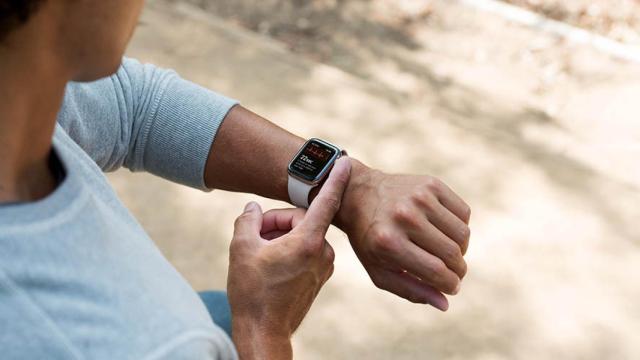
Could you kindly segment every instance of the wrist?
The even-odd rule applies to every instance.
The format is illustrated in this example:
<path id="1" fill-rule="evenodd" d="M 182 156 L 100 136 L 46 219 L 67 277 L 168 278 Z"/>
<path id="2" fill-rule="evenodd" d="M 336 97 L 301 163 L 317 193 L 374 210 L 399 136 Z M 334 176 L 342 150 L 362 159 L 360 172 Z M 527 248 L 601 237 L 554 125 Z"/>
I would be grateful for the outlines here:
<path id="1" fill-rule="evenodd" d="M 355 226 L 360 212 L 367 209 L 362 209 L 362 206 L 370 195 L 378 182 L 382 173 L 365 165 L 365 164 L 354 158 L 350 158 L 352 167 L 349 182 L 343 196 L 340 209 L 336 215 L 333 224 L 349 235 Z"/>
<path id="2" fill-rule="evenodd" d="M 259 325 L 254 321 L 241 319 L 237 319 L 232 321 L 232 337 L 238 353 L 241 360 L 275 359 L 278 360 L 292 359 L 291 335 L 279 330 Z"/>

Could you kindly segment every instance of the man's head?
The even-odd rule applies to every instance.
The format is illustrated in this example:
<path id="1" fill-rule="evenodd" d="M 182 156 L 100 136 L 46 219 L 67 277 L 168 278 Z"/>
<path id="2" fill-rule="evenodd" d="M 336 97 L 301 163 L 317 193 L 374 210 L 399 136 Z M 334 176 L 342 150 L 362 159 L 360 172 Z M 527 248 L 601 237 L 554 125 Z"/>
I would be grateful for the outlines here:
<path id="1" fill-rule="evenodd" d="M 8 55 L 21 49 L 24 53 L 38 53 L 47 57 L 51 62 L 64 66 L 74 81 L 91 81 L 111 74 L 116 71 L 138 20 L 144 0 L 0 0 L 0 50 Z"/>

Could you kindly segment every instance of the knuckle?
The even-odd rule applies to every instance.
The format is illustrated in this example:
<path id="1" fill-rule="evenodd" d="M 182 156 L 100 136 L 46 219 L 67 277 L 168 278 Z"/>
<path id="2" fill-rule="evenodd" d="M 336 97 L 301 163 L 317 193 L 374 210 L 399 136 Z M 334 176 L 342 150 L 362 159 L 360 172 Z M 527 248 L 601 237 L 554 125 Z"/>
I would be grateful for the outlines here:
<path id="1" fill-rule="evenodd" d="M 324 227 L 318 226 L 316 226 L 309 231 L 309 238 L 313 240 L 313 241 L 317 243 L 322 241 L 326 235 L 326 231 L 327 231 Z"/>
<path id="2" fill-rule="evenodd" d="M 467 252 L 469 247 L 469 240 L 466 240 L 460 245 L 462 254 L 463 256 L 466 255 Z"/>
<path id="3" fill-rule="evenodd" d="M 330 279 L 334 272 L 335 268 L 333 264 L 330 264 L 328 267 L 325 277 L 324 282 L 328 281 Z"/>
<path id="4" fill-rule="evenodd" d="M 443 185 L 442 181 L 437 178 L 433 177 L 429 177 L 426 182 L 425 184 L 426 188 L 429 192 L 437 194 L 441 191 Z"/>
<path id="5" fill-rule="evenodd" d="M 429 195 L 426 191 L 419 189 L 418 189 L 411 194 L 411 200 L 414 202 L 419 204 L 426 200 L 429 196 Z"/>
<path id="6" fill-rule="evenodd" d="M 414 227 L 418 225 L 418 219 L 414 211 L 410 207 L 403 203 L 399 203 L 394 206 L 393 212 L 393 216 L 395 220 L 404 223 L 414 226 Z"/>
<path id="7" fill-rule="evenodd" d="M 455 289 L 457 285 L 457 280 L 456 282 L 457 275 L 448 276 L 448 274 L 450 271 L 448 267 L 442 263 L 438 264 L 440 265 L 435 265 L 435 269 L 431 272 L 431 284 L 439 290 L 446 293 L 452 293 Z"/>
<path id="8" fill-rule="evenodd" d="M 460 250 L 461 250 L 461 255 L 464 255 L 467 251 L 470 239 L 471 232 L 468 226 L 464 226 L 463 228 L 459 230 L 460 236 L 460 240 L 458 241 Z"/>
<path id="9" fill-rule="evenodd" d="M 437 283 L 441 283 L 444 282 L 445 276 L 445 274 L 447 270 L 447 266 L 441 261 L 433 261 L 429 263 L 428 262 L 427 269 L 432 280 Z"/>
<path id="10" fill-rule="evenodd" d="M 240 215 L 242 216 L 237 217 L 234 222 L 234 228 L 238 228 L 243 221 L 241 217 L 245 215 Z"/>
<path id="11" fill-rule="evenodd" d="M 460 263 L 462 259 L 462 255 L 459 247 L 457 244 L 453 244 L 447 246 L 444 251 L 444 259 L 447 264 L 455 265 L 456 264 Z"/>
<path id="12" fill-rule="evenodd" d="M 249 213 L 243 213 L 236 218 L 234 223 L 234 227 L 238 227 L 239 226 L 243 223 L 251 219 L 251 214 Z"/>
<path id="13" fill-rule="evenodd" d="M 461 279 L 465 277 L 467 273 L 468 269 L 468 267 L 466 261 L 463 260 L 461 263 L 460 268 L 460 277 Z"/>
<path id="14" fill-rule="evenodd" d="M 341 199 L 339 196 L 339 194 L 333 194 L 336 196 L 332 196 L 328 199 L 328 203 L 327 205 L 332 212 L 337 213 L 340 208 L 341 203 Z"/>
<path id="15" fill-rule="evenodd" d="M 457 281 L 447 280 L 443 287 L 443 292 L 446 293 L 456 295 L 454 294 L 458 283 Z"/>
<path id="16" fill-rule="evenodd" d="M 326 256 L 325 256 L 328 263 L 333 264 L 335 260 L 335 252 L 331 245 L 327 244 L 326 245 Z"/>
<path id="17" fill-rule="evenodd" d="M 340 208 L 341 203 L 341 199 L 337 193 L 332 193 L 324 199 L 324 203 L 328 210 L 329 210 L 333 213 L 337 213 Z"/>
<path id="18" fill-rule="evenodd" d="M 437 200 L 432 194 L 424 191 L 418 191 L 412 195 L 412 201 L 418 206 L 426 210 L 430 211 L 434 210 L 436 206 Z"/>
<path id="19" fill-rule="evenodd" d="M 460 229 L 460 231 L 461 237 L 463 241 L 468 241 L 470 238 L 471 232 L 469 227 L 467 226 L 465 226 Z"/>
<path id="20" fill-rule="evenodd" d="M 249 239 L 249 237 L 241 232 L 237 231 L 235 231 L 233 235 L 232 240 L 230 244 L 230 249 L 237 248 L 241 248 Z"/>
<path id="21" fill-rule="evenodd" d="M 397 246 L 395 237 L 387 230 L 383 228 L 379 227 L 375 231 L 373 235 L 373 239 L 372 239 L 375 250 L 382 253 L 395 253 Z"/>
<path id="22" fill-rule="evenodd" d="M 344 188 L 348 185 L 350 177 L 348 172 L 340 172 L 336 178 L 335 180 L 337 184 L 340 188 Z"/>
<path id="23" fill-rule="evenodd" d="M 450 269 L 452 269 L 457 275 L 461 277 L 466 274 L 466 263 L 463 258 L 462 253 L 459 246 L 457 244 L 448 247 L 446 251 L 443 259 Z"/>
<path id="24" fill-rule="evenodd" d="M 431 271 L 438 280 L 442 280 L 445 278 L 445 274 L 447 270 L 447 268 L 445 264 L 441 262 L 435 262 L 435 263 L 431 265 Z"/>
<path id="25" fill-rule="evenodd" d="M 470 220 L 471 214 L 471 210 L 470 206 L 465 204 L 463 211 L 464 220 L 468 222 Z"/>

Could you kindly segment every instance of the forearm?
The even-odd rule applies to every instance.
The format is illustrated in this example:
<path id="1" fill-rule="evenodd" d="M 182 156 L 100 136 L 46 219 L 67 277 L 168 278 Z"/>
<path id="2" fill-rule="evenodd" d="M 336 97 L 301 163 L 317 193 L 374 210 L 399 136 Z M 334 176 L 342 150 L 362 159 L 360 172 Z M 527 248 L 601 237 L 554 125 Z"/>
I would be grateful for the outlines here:
<path id="1" fill-rule="evenodd" d="M 205 183 L 207 187 L 230 191 L 253 193 L 261 196 L 283 201 L 289 202 L 287 183 L 288 179 L 287 167 L 292 158 L 302 146 L 306 140 L 285 130 L 260 116 L 238 105 L 230 111 L 219 129 L 209 155 L 205 171 Z M 361 163 L 352 159 L 354 167 L 352 173 L 356 177 L 362 173 L 366 167 Z M 311 193 L 312 200 L 319 189 Z"/>
<path id="2" fill-rule="evenodd" d="M 287 167 L 290 160 L 305 142 L 305 140 L 283 129 L 263 118 L 238 105 L 229 112 L 218 132 L 210 152 L 205 171 L 205 183 L 207 187 L 231 191 L 252 193 L 265 197 L 289 202 L 287 186 Z"/>
<path id="3" fill-rule="evenodd" d="M 253 193 L 261 196 L 283 201 L 290 202 L 288 194 L 288 164 L 305 142 L 304 139 L 283 129 L 254 113 L 238 105 L 229 112 L 218 132 L 210 152 L 205 171 L 205 182 L 207 187 L 230 191 Z M 351 219 L 358 210 L 358 197 L 362 195 L 362 190 L 373 182 L 376 173 L 355 158 L 350 158 L 352 163 L 350 182 L 343 199 L 342 206 L 334 221 L 335 225 L 346 231 Z M 320 187 L 316 187 L 310 194 L 310 199 L 314 198 Z"/>

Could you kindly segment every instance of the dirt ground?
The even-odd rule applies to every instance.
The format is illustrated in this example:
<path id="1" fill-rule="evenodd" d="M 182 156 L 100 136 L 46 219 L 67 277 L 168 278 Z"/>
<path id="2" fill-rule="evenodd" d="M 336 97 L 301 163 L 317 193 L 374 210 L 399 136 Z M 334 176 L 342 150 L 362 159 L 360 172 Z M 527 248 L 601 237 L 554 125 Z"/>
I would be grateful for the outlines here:
<path id="1" fill-rule="evenodd" d="M 352 155 L 384 171 L 433 174 L 447 182 L 471 204 L 473 210 L 471 246 L 467 256 L 470 271 L 458 296 L 451 298 L 451 311 L 444 313 L 409 303 L 374 288 L 353 253 L 345 236 L 334 228 L 327 235 L 337 254 L 335 274 L 323 290 L 293 342 L 297 359 L 640 359 L 640 290 L 636 274 L 640 274 L 640 181 L 639 66 L 618 61 L 593 51 L 513 24 L 447 0 L 433 1 L 411 8 L 412 1 L 386 2 L 387 11 L 364 1 L 290 1 L 284 8 L 280 1 L 268 0 L 250 6 L 252 1 L 208 2 L 208 10 L 182 1 L 151 0 L 128 55 L 174 69 L 187 78 L 241 100 L 244 105 L 299 135 L 324 137 L 347 148 Z M 165 254 L 197 290 L 225 287 L 228 243 L 234 218 L 252 195 L 217 192 L 204 194 L 151 177 L 122 171 L 110 176 L 114 186 Z M 286 10 L 296 7 L 308 12 L 308 16 L 293 16 Z M 259 198 L 265 209 L 284 205 Z M 393 11 L 411 15 L 400 22 Z M 253 16 L 239 11 L 244 5 Z M 300 29 L 311 33 L 301 37 Z"/>
<path id="2" fill-rule="evenodd" d="M 553 19 L 563 21 L 625 43 L 640 45 L 640 1 L 636 0 L 522 0 L 503 0 L 503 1 L 527 8 Z"/>
<path id="3" fill-rule="evenodd" d="M 349 39 L 339 39 L 353 34 L 359 40 L 372 37 L 396 41 L 411 33 L 433 14 L 437 1 L 429 0 L 403 0 L 399 1 L 379 0 L 324 0 L 304 1 L 270 0 L 261 1 L 249 0 L 223 1 L 219 0 L 174 0 L 188 2 L 216 15 L 254 31 L 266 34 L 286 43 L 293 51 L 313 56 L 317 59 L 324 60 L 330 53 L 327 48 L 327 42 L 346 41 L 354 41 L 354 36 Z M 593 32 L 627 44 L 640 45 L 640 0 L 501 0 Z"/>

